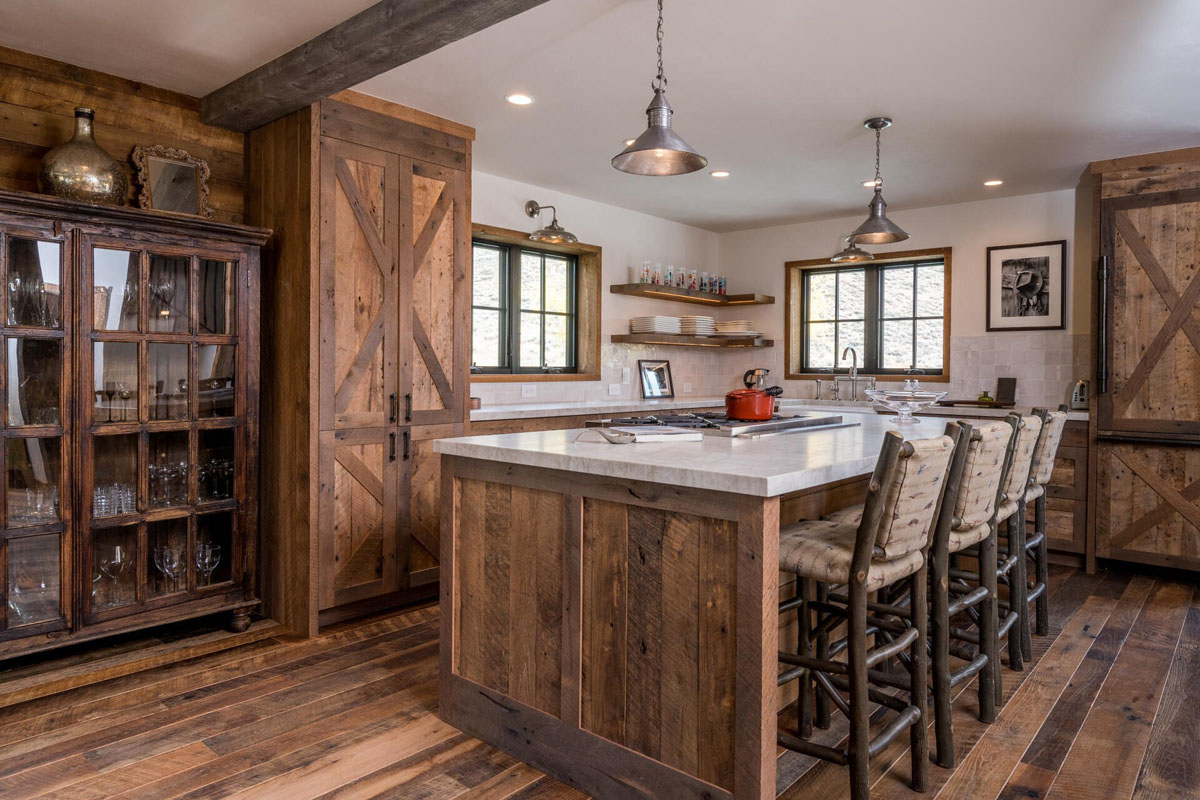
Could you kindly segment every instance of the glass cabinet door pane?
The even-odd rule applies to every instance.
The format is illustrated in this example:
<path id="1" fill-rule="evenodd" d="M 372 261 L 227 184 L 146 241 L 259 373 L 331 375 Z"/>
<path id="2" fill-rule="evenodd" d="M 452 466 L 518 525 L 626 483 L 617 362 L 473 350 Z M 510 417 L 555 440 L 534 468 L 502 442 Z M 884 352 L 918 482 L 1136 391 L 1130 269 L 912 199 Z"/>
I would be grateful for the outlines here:
<path id="1" fill-rule="evenodd" d="M 189 437 L 187 431 L 173 431 L 151 434 L 149 438 L 149 463 L 148 468 L 149 506 L 155 508 L 187 505 L 189 501 Z"/>
<path id="2" fill-rule="evenodd" d="M 233 316 L 234 307 L 234 279 L 236 262 L 228 262 L 201 258 L 199 278 L 199 333 L 206 334 L 235 335 Z"/>
<path id="3" fill-rule="evenodd" d="M 137 252 L 95 248 L 93 254 L 93 330 L 119 330 L 138 331 L 138 311 L 139 260 Z"/>
<path id="4" fill-rule="evenodd" d="M 234 479 L 234 429 L 229 429 L 200 431 L 198 464 L 199 498 L 200 502 L 227 499 L 233 497 Z"/>
<path id="5" fill-rule="evenodd" d="M 188 376 L 189 372 L 188 357 L 188 345 L 182 344 L 149 343 L 148 348 L 147 371 L 150 390 L 149 420 L 188 419 Z"/>
<path id="6" fill-rule="evenodd" d="M 149 276 L 149 308 L 148 325 L 150 331 L 161 332 L 187 333 L 190 329 L 190 297 L 189 292 L 190 258 L 170 257 L 151 254 Z"/>
<path id="7" fill-rule="evenodd" d="M 93 351 L 94 399 L 93 421 L 98 424 L 112 422 L 137 421 L 138 344 L 129 342 L 95 342 Z"/>
<path id="8" fill-rule="evenodd" d="M 10 427 L 30 425 L 58 425 L 60 421 L 60 392 L 62 373 L 62 349 L 60 341 L 54 340 L 9 338 L 7 342 L 8 368 L 8 423 Z"/>
<path id="9" fill-rule="evenodd" d="M 9 237 L 7 251 L 7 289 L 8 325 L 60 328 L 62 316 L 61 276 L 62 264 L 62 248 L 61 243 Z"/>
<path id="10" fill-rule="evenodd" d="M 55 620 L 61 617 L 61 559 L 59 534 L 48 534 L 9 539 L 7 545 L 7 592 L 7 623 L 10 628 Z"/>
<path id="11" fill-rule="evenodd" d="M 8 524 L 10 528 L 52 524 L 60 521 L 61 438 L 12 438 L 7 442 L 7 500 Z"/>
<path id="12" fill-rule="evenodd" d="M 96 436 L 93 441 L 93 480 L 94 484 L 92 501 L 93 517 L 104 517 L 137 512 L 137 464 L 138 434 L 127 434 L 114 436 Z"/>
<path id="13" fill-rule="evenodd" d="M 94 530 L 92 534 L 91 575 L 92 611 L 98 611 L 137 603 L 137 559 L 136 555 L 137 539 L 137 525 L 127 525 L 118 527 Z"/>
<path id="14" fill-rule="evenodd" d="M 148 595 L 152 597 L 186 591 L 190 560 L 187 543 L 188 537 L 188 517 L 147 523 L 147 539 L 149 551 L 147 555 L 147 581 Z"/>
<path id="15" fill-rule="evenodd" d="M 197 586 L 202 587 L 217 584 L 231 580 L 231 568 L 234 515 L 229 511 L 198 515 L 195 560 Z"/>
<path id="16" fill-rule="evenodd" d="M 198 348 L 199 402 L 199 418 L 206 418 L 231 416 L 235 415 L 235 403 L 234 390 L 236 363 L 236 347 L 227 345 L 203 345 Z"/>

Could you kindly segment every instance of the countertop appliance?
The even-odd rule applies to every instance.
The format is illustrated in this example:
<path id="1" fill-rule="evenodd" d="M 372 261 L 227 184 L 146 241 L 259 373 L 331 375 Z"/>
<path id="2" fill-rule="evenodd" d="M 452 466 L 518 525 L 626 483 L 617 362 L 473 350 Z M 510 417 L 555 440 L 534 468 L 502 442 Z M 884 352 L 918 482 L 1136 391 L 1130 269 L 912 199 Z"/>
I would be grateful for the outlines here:
<path id="1" fill-rule="evenodd" d="M 1081 379 L 1076 381 L 1073 387 L 1070 398 L 1070 408 L 1073 410 L 1085 410 L 1089 409 L 1090 394 L 1088 381 Z"/>
<path id="2" fill-rule="evenodd" d="M 743 382 L 746 388 L 751 389 L 766 389 L 766 379 L 769 374 L 770 370 L 766 368 L 753 368 L 745 372 L 743 378 Z"/>
<path id="3" fill-rule="evenodd" d="M 748 438 L 769 434 L 787 433 L 813 429 L 825 429 L 858 425 L 858 422 L 846 423 L 841 415 L 825 412 L 801 412 L 794 415 L 773 415 L 770 419 L 759 421 L 732 420 L 719 412 L 702 412 L 698 413 L 660 414 L 606 419 L 586 422 L 588 427 L 659 425 L 699 429 L 703 433 L 718 436 Z"/>

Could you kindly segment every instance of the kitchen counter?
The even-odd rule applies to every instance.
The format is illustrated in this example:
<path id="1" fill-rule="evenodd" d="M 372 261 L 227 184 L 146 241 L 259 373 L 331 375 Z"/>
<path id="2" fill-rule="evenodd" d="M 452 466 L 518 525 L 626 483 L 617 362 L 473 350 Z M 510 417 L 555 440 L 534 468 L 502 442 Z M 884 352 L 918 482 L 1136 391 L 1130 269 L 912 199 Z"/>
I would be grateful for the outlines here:
<path id="1" fill-rule="evenodd" d="M 471 410 L 469 419 L 474 422 L 539 417 L 571 416 L 593 414 L 647 414 L 685 408 L 724 407 L 724 396 L 708 396 L 704 397 L 680 397 L 669 399 L 634 400 L 626 399 L 608 399 L 597 401 L 567 401 L 531 403 L 502 404 Z"/>
<path id="2" fill-rule="evenodd" d="M 943 418 L 1002 418 L 1011 413 L 1030 414 L 1033 407 L 1021 406 L 1005 409 L 968 406 L 935 406 L 925 409 L 916 415 Z M 873 413 L 874 403 L 868 400 L 862 401 L 835 401 L 808 399 L 780 398 L 779 407 L 795 410 L 806 410 L 839 411 L 851 410 Z M 1068 411 L 1068 421 L 1087 421 L 1090 417 L 1086 410 Z"/>
<path id="3" fill-rule="evenodd" d="M 751 440 L 708 435 L 698 442 L 674 442 L 613 445 L 602 439 L 596 431 L 576 429 L 440 439 L 434 443 L 435 453 L 591 475 L 763 497 L 775 497 L 870 473 L 875 463 L 886 431 L 895 430 L 910 439 L 938 435 L 943 427 L 934 420 L 907 426 L 892 425 L 892 417 L 875 414 L 869 409 L 836 408 L 849 427 L 799 431 Z"/>

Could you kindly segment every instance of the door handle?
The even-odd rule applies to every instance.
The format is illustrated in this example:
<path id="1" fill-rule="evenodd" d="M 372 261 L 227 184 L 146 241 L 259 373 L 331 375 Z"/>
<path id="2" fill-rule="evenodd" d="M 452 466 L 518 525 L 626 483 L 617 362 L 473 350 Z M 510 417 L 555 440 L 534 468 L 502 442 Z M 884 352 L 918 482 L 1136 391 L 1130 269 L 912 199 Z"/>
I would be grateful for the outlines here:
<path id="1" fill-rule="evenodd" d="M 1097 394 L 1105 394 L 1108 390 L 1108 358 L 1109 318 L 1108 305 L 1110 258 L 1107 254 L 1100 257 L 1099 270 L 1097 362 Z"/>
<path id="2" fill-rule="evenodd" d="M 406 393 L 405 398 L 405 422 L 412 422 L 413 406 L 412 393 Z"/>
<path id="3" fill-rule="evenodd" d="M 398 413 L 398 398 L 396 393 L 392 393 L 390 396 L 390 410 L 389 421 L 394 424 L 397 421 Z"/>
<path id="4" fill-rule="evenodd" d="M 389 449 L 389 461 L 395 462 L 396 458 L 396 435 L 394 432 L 389 434 L 389 440 L 390 444 Z"/>
<path id="5" fill-rule="evenodd" d="M 403 460 L 407 461 L 410 457 L 410 431 L 404 431 L 403 436 Z"/>

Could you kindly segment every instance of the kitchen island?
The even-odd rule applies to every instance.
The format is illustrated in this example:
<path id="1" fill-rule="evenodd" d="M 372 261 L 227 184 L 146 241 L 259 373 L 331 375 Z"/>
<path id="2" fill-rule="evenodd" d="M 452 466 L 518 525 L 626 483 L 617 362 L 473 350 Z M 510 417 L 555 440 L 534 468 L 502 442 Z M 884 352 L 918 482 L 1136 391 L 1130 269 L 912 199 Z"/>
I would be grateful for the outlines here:
<path id="1" fill-rule="evenodd" d="M 727 798 L 763 800 L 777 796 L 776 725 L 779 573 L 777 561 L 779 524 L 860 501 L 886 431 L 899 429 L 883 416 L 846 413 L 853 425 L 753 439 L 706 436 L 699 442 L 607 444 L 593 431 L 565 430 L 445 439 L 434 444 L 442 459 L 442 623 L 439 713 L 446 722 L 597 798 Z M 912 439 L 940 434 L 945 421 L 927 420 L 898 430 Z"/>

